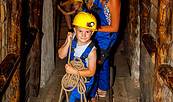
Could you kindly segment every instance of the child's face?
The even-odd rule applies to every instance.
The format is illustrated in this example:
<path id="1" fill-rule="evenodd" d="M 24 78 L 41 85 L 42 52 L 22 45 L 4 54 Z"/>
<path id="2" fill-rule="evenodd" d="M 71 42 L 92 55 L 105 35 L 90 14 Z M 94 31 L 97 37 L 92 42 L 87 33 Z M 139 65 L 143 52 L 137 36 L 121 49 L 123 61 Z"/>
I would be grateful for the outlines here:
<path id="1" fill-rule="evenodd" d="M 89 11 L 90 9 L 91 11 L 91 7 L 93 6 L 93 0 L 87 0 L 86 5 Z"/>
<path id="2" fill-rule="evenodd" d="M 75 1 L 74 3 L 73 1 L 73 6 L 75 10 L 78 10 L 80 7 L 82 3 L 81 3 L 77 1 Z"/>
<path id="3" fill-rule="evenodd" d="M 91 36 L 93 35 L 94 31 L 91 31 L 91 30 L 78 27 L 75 27 L 74 30 L 76 34 L 77 40 L 78 38 L 78 43 L 79 45 L 83 45 L 87 44 L 90 40 Z"/>

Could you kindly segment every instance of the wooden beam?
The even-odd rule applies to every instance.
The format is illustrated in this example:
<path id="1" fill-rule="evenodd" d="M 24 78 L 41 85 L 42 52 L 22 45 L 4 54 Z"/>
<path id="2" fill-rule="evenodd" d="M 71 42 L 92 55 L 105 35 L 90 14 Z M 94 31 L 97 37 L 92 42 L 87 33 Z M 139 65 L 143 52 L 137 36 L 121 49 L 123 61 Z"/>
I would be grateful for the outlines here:
<path id="1" fill-rule="evenodd" d="M 171 65 L 167 64 L 161 64 L 158 69 L 158 72 L 160 76 L 166 85 L 172 92 L 173 94 L 173 67 Z"/>
<path id="2" fill-rule="evenodd" d="M 168 58 L 169 54 L 168 53 L 170 49 L 169 44 L 170 46 L 171 39 L 168 38 L 172 38 L 172 35 L 169 35 L 168 32 L 168 27 L 169 27 L 171 23 L 170 24 L 171 11 L 170 11 L 172 7 L 170 2 L 172 1 L 170 0 L 159 0 L 159 6 L 158 10 L 159 8 L 158 17 L 158 30 L 157 28 L 158 35 L 156 37 L 156 57 L 155 70 L 154 68 L 155 72 L 155 78 L 154 93 L 154 97 L 153 95 L 154 102 L 162 102 L 164 98 L 162 97 L 164 96 L 163 89 L 163 85 L 164 85 L 162 80 L 160 76 L 159 75 L 159 70 L 158 70 L 160 65 L 164 63 L 168 63 Z"/>

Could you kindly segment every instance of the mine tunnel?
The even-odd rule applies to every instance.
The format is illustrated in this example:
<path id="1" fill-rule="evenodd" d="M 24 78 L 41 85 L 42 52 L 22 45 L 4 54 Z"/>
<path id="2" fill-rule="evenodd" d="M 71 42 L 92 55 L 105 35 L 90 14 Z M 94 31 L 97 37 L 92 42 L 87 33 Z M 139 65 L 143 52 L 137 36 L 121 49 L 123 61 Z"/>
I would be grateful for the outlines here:
<path id="1" fill-rule="evenodd" d="M 65 73 L 64 65 L 67 63 L 67 59 L 60 59 L 57 52 L 60 47 L 65 42 L 68 31 L 67 24 L 65 20 L 65 16 L 59 11 L 57 7 L 61 2 L 58 0 L 0 0 L 0 63 L 0 98 L 1 102 L 58 102 L 60 97 L 61 84 L 61 80 Z M 120 23 L 117 40 L 116 41 L 112 48 L 110 56 L 110 88 L 107 92 L 106 97 L 97 97 L 97 102 L 173 102 L 173 57 L 173 18 L 172 14 L 173 0 L 127 0 L 125 1 L 121 0 L 121 6 Z M 62 101 L 66 102 L 66 96 L 64 92 L 62 95 Z M 74 15 L 70 17 L 73 19 Z"/>

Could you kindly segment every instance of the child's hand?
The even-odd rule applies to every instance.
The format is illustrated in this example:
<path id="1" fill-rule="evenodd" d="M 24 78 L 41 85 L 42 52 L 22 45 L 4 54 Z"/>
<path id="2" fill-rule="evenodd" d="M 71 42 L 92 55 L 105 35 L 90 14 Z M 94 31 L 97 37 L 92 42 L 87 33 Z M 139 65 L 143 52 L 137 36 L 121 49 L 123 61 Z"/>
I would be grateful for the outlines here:
<path id="1" fill-rule="evenodd" d="M 70 42 L 72 41 L 73 33 L 72 32 L 68 32 L 67 37 L 67 41 Z"/>
<path id="2" fill-rule="evenodd" d="M 75 70 L 76 71 L 71 64 L 66 64 L 65 67 L 66 73 L 73 74 L 75 74 Z"/>
<path id="3" fill-rule="evenodd" d="M 58 5 L 57 4 L 59 10 L 60 9 L 62 8 Z"/>

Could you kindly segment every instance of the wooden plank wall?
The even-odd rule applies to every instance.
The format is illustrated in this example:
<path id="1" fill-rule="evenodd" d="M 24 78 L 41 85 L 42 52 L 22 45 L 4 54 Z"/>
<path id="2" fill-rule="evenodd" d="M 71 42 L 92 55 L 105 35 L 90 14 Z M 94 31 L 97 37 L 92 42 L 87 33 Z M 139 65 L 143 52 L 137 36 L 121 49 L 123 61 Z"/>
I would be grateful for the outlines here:
<path id="1" fill-rule="evenodd" d="M 140 10 L 141 8 L 140 15 L 141 13 L 140 20 L 141 24 L 140 22 L 141 43 L 140 44 L 141 48 L 140 57 L 141 55 L 140 64 L 140 78 L 141 94 L 141 98 L 142 102 L 152 102 L 153 98 L 152 99 L 153 95 L 153 85 L 152 80 L 154 80 L 153 74 L 154 72 L 155 71 L 150 69 L 152 69 L 151 63 L 150 65 L 151 60 L 151 56 L 153 56 L 153 55 L 152 51 L 154 50 L 151 46 L 154 39 L 150 40 L 149 38 L 153 36 L 149 33 L 150 31 L 150 9 L 151 9 L 150 5 L 151 5 L 149 0 L 142 0 L 140 4 Z"/>
<path id="2" fill-rule="evenodd" d="M 168 102 L 172 102 L 173 100 L 170 98 L 173 97 L 171 92 L 170 91 L 166 86 L 165 88 L 165 84 L 163 80 L 159 74 L 159 70 L 158 70 L 161 65 L 162 67 L 162 64 L 171 64 L 170 61 L 170 54 L 171 56 L 170 50 L 173 43 L 172 36 L 172 35 L 169 28 L 172 24 L 171 25 L 172 5 L 173 7 L 172 2 L 171 0 L 160 0 L 159 2 L 158 11 L 159 9 L 158 16 L 158 24 L 156 40 L 156 45 L 157 49 L 156 52 L 156 56 L 155 71 L 155 78 L 154 95 L 154 101 L 157 102 L 163 102 L 167 101 Z M 166 76 L 164 77 L 169 77 L 167 76 Z M 167 81 L 169 81 L 168 79 Z"/>
<path id="3" fill-rule="evenodd" d="M 135 55 L 135 51 L 138 50 L 140 53 L 140 59 L 137 60 L 140 61 L 139 68 L 140 72 L 140 76 L 141 98 L 141 102 L 172 102 L 173 100 L 173 93 L 172 95 L 173 85 L 172 80 L 173 72 L 172 68 L 173 64 L 173 57 L 172 51 L 173 53 L 172 29 L 172 17 L 173 1 L 171 0 L 142 0 L 137 3 L 134 3 L 138 1 L 129 0 L 129 15 L 128 30 L 129 34 L 128 39 L 126 43 L 127 45 L 125 46 L 130 46 L 130 49 L 127 49 L 129 53 L 127 53 L 129 58 L 128 62 L 131 69 L 131 74 L 136 76 L 134 72 L 138 72 L 138 69 L 135 69 L 132 63 L 137 59 Z M 137 29 L 140 25 L 140 50 L 136 48 L 138 48 L 136 42 L 133 42 L 138 40 Z M 137 13 L 137 9 L 135 9 L 135 5 L 139 5 L 140 9 L 140 16 L 136 15 Z M 136 23 L 138 18 L 140 18 L 140 23 Z"/>
<path id="4" fill-rule="evenodd" d="M 0 62 L 4 59 L 7 54 L 7 2 L 3 0 L 0 0 L 0 6 L 1 18 L 0 22 L 1 20 L 0 25 Z"/>
<path id="5" fill-rule="evenodd" d="M 21 7 L 22 3 L 22 0 L 7 0 L 8 2 L 8 7 L 7 11 L 9 14 L 8 21 L 7 26 L 8 24 L 7 29 L 8 38 L 7 40 L 8 46 L 7 50 L 8 48 L 8 53 L 12 53 L 16 54 L 20 56 L 21 52 L 21 31 L 20 26 L 21 28 L 20 24 L 21 20 L 20 21 L 22 9 Z M 11 89 L 11 93 L 13 93 L 12 98 L 11 96 L 11 101 L 15 101 L 19 100 L 19 96 L 20 92 L 19 84 L 16 85 L 16 83 L 19 83 L 20 77 L 20 69 L 19 71 L 20 66 L 19 65 L 12 79 L 12 81 L 10 85 Z"/>
<path id="6" fill-rule="evenodd" d="M 21 28 L 20 24 L 21 20 L 20 19 L 22 10 L 21 5 L 22 5 L 22 1 L 20 0 L 8 0 L 8 10 L 9 14 L 7 15 L 9 15 L 8 20 L 8 33 L 7 31 L 8 35 L 8 42 L 7 40 L 8 46 L 8 53 L 14 53 L 20 55 L 21 51 L 21 31 L 20 26 Z"/>
<path id="7" fill-rule="evenodd" d="M 139 0 L 130 0 L 129 3 L 129 21 L 128 23 L 129 43 L 130 48 L 128 52 L 129 52 L 129 55 L 128 62 L 131 69 L 130 68 L 131 72 L 131 78 L 134 84 L 138 87 L 139 87 L 139 69 L 140 55 L 139 57 L 140 49 L 140 31 L 139 27 L 140 23 L 140 19 L 139 14 L 140 14 L 140 10 L 139 6 L 135 6 L 138 5 L 139 5 Z"/>
<path id="8" fill-rule="evenodd" d="M 34 28 L 30 30 L 32 31 L 31 32 L 29 31 L 28 33 L 35 33 L 35 39 L 31 47 L 26 55 L 26 60 L 25 77 L 25 99 L 23 100 L 27 101 L 29 97 L 37 97 L 39 93 L 40 84 L 40 80 L 41 62 L 41 40 L 43 35 L 42 30 L 42 10 L 43 0 L 29 0 L 27 4 L 25 5 L 28 7 L 26 12 L 28 12 L 28 24 L 27 29 Z M 36 31 L 34 32 L 33 31 L 34 29 Z"/>
<path id="9" fill-rule="evenodd" d="M 11 53 L 20 56 L 21 52 L 21 32 L 20 25 L 21 19 L 20 21 L 21 15 L 21 7 L 22 1 L 20 0 L 0 0 L 1 23 L 0 24 L 0 62 L 9 54 Z M 7 95 L 8 99 L 5 101 L 18 102 L 19 102 L 20 95 L 19 97 L 20 91 L 20 86 L 19 82 L 20 78 L 20 65 L 19 65 L 13 75 L 9 85 L 5 92 L 4 96 L 6 97 Z"/>

